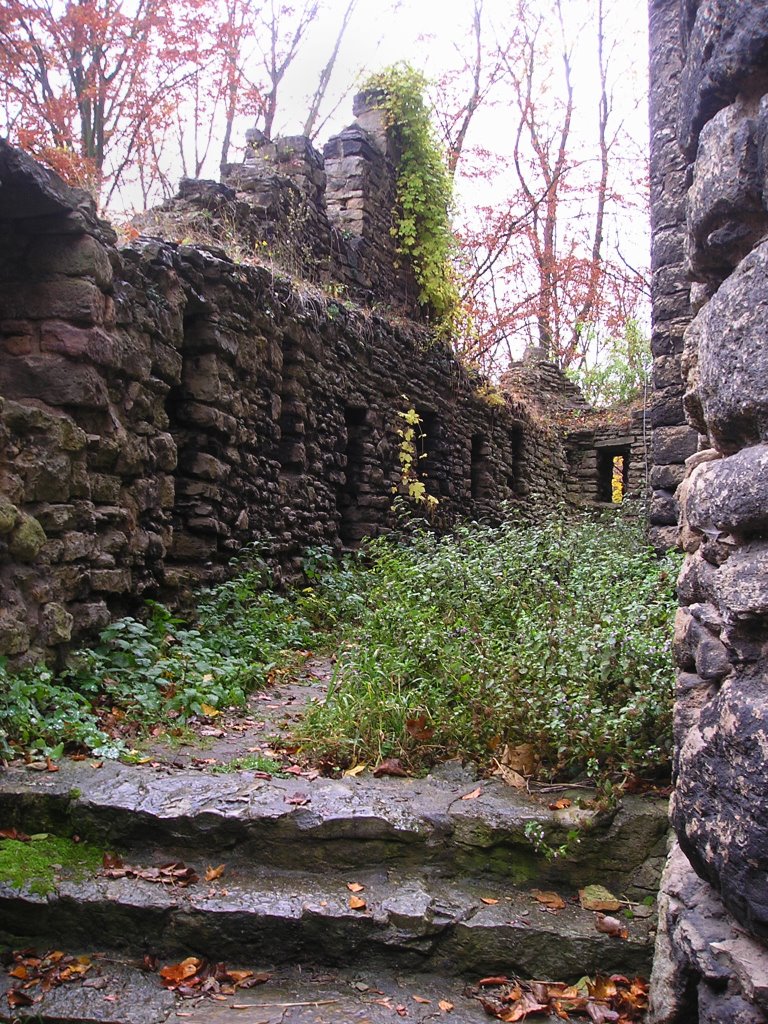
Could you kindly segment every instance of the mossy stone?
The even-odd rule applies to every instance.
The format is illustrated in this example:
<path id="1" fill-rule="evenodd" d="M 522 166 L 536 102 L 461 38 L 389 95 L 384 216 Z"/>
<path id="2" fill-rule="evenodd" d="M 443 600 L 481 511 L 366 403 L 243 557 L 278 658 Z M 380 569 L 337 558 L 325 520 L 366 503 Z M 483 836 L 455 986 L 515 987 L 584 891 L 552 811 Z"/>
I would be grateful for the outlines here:
<path id="1" fill-rule="evenodd" d="M 15 505 L 14 505 L 6 499 L 0 497 L 0 536 L 10 533 L 13 529 L 19 518 L 19 512 Z"/>
<path id="2" fill-rule="evenodd" d="M 46 834 L 42 834 L 26 842 L 14 839 L 0 839 L 0 880 L 15 889 L 45 895 L 55 890 L 57 878 L 61 876 L 82 879 L 95 873 L 102 864 L 103 850 L 87 843 L 75 843 L 71 840 Z"/>
<path id="3" fill-rule="evenodd" d="M 9 546 L 11 554 L 21 562 L 31 562 L 36 558 L 46 541 L 46 535 L 41 525 L 34 517 L 22 514 L 21 519 L 13 531 Z"/>
<path id="4" fill-rule="evenodd" d="M 56 602 L 49 602 L 43 609 L 42 617 L 44 633 L 48 644 L 54 645 L 71 641 L 73 617 L 64 607 Z"/>

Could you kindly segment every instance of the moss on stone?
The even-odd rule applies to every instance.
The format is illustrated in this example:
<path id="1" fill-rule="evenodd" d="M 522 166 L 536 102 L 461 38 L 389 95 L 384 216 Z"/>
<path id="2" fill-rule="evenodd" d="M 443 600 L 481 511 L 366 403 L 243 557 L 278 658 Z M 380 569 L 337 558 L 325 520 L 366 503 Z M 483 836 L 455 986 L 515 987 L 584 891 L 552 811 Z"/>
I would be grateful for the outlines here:
<path id="1" fill-rule="evenodd" d="M 102 863 L 103 851 L 91 844 L 74 842 L 70 839 L 44 834 L 27 842 L 11 839 L 0 839 L 0 882 L 4 882 L 15 889 L 23 890 L 40 895 L 47 895 L 55 890 L 58 878 L 64 876 L 76 879 L 82 879 L 98 870 Z"/>
<path id="2" fill-rule="evenodd" d="M 12 531 L 19 517 L 19 512 L 15 505 L 5 499 L 0 498 L 0 535 L 8 534 Z"/>
<path id="3" fill-rule="evenodd" d="M 15 528 L 12 534 L 9 547 L 12 555 L 25 563 L 33 561 L 46 541 L 46 535 L 40 523 L 33 516 L 23 515 L 21 519 Z"/>

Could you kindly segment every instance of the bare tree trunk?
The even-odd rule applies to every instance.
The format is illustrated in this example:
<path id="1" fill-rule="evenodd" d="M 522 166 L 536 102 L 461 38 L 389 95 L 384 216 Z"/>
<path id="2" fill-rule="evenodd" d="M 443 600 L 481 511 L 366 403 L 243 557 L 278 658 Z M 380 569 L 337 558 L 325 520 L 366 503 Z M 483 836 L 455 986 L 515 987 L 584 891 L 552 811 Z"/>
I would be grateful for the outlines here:
<path id="1" fill-rule="evenodd" d="M 340 28 L 335 40 L 334 46 L 328 61 L 321 72 L 317 88 L 313 96 L 303 131 L 303 135 L 313 138 L 320 107 L 325 96 L 336 62 L 342 41 L 345 35 L 349 22 L 359 0 L 349 0 L 344 12 Z"/>

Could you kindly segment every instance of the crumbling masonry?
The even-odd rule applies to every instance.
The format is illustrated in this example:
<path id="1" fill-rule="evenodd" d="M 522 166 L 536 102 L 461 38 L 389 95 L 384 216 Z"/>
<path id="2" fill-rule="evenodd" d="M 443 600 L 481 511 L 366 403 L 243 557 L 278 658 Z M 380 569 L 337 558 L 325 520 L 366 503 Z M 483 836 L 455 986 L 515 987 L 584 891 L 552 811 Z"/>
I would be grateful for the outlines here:
<path id="1" fill-rule="evenodd" d="M 493 516 L 502 501 L 525 502 L 536 492 L 550 501 L 610 502 L 610 450 L 627 454 L 627 488 L 638 495 L 644 488 L 645 463 L 641 418 L 605 428 L 556 369 L 532 356 L 510 372 L 510 394 L 504 399 L 459 365 L 444 345 L 431 345 L 409 270 L 400 266 L 392 235 L 396 156 L 376 108 L 363 96 L 356 104 L 357 120 L 318 154 L 304 137 L 270 142 L 252 132 L 244 163 L 226 168 L 223 183 L 183 181 L 179 196 L 142 218 L 140 235 L 118 250 L 113 229 L 96 218 L 90 200 L 14 149 L 0 142 L 0 652 L 20 662 L 56 652 L 154 595 L 173 601 L 189 586 L 223 578 L 234 555 L 249 546 L 291 571 L 308 545 L 328 544 L 339 551 L 392 526 L 392 499 L 403 487 L 399 450 L 402 413 L 414 408 L 421 421 L 419 472 L 444 524 L 460 516 Z M 572 434 L 551 420 L 554 407 L 577 428 Z M 224 250 L 259 258 L 259 264 L 235 262 Z"/>
<path id="2" fill-rule="evenodd" d="M 675 787 L 671 807 L 676 838 L 663 879 L 650 1020 L 655 1024 L 751 1024 L 768 1020 L 768 824 L 766 820 L 768 725 L 768 324 L 768 8 L 764 2 L 652 0 L 650 5 L 654 312 L 653 342 L 657 421 L 653 444 L 651 515 L 657 537 L 671 540 L 679 533 L 686 557 L 678 588 L 680 603 L 674 638 L 678 669 L 675 722 Z"/>

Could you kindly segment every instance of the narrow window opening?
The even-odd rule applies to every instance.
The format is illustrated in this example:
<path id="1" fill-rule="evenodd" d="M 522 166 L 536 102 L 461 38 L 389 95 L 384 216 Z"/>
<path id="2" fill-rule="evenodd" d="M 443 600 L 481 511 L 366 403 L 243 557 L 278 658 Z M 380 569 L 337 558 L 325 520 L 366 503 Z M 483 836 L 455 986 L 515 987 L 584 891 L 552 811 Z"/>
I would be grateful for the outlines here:
<path id="1" fill-rule="evenodd" d="M 628 491 L 629 475 L 630 453 L 628 449 L 623 447 L 598 450 L 598 500 L 603 503 L 620 504 Z"/>
<path id="2" fill-rule="evenodd" d="M 367 413 L 365 408 L 347 407 L 344 411 L 345 441 L 342 438 L 343 469 L 343 480 L 337 488 L 337 504 L 340 518 L 339 533 L 344 547 L 356 547 L 363 538 L 371 533 L 374 525 L 371 521 L 371 506 L 365 496 L 366 489 L 370 490 L 367 484 L 369 466 L 366 457 L 366 447 L 370 438 L 370 428 L 366 421 Z"/>
<path id="3" fill-rule="evenodd" d="M 441 431 L 439 417 L 434 411 L 416 408 L 420 423 L 416 429 L 416 445 L 418 457 L 418 476 L 423 482 L 428 493 L 439 498 L 445 489 L 446 481 L 445 468 L 442 463 L 440 439 Z"/>

